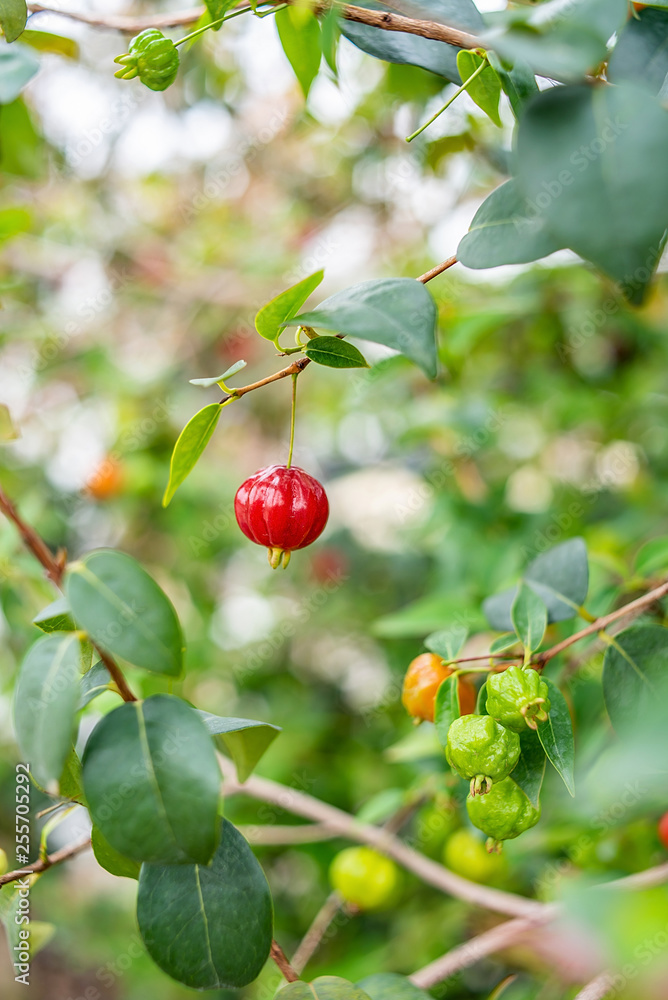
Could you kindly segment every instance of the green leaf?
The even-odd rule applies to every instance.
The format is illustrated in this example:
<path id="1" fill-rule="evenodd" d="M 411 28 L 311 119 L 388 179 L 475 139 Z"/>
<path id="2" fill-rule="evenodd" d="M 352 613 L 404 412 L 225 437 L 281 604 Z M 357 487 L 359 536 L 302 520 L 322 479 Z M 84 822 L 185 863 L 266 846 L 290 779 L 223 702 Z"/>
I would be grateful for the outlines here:
<path id="1" fill-rule="evenodd" d="M 0 47 L 0 104 L 8 104 L 16 99 L 29 81 L 37 72 L 39 68 L 39 63 L 28 47 L 18 44 Z"/>
<path id="2" fill-rule="evenodd" d="M 273 932 L 272 900 L 264 874 L 243 836 L 225 819 L 219 844 L 210 865 L 163 866 L 144 864 L 140 873 L 137 906 L 137 916 L 140 932 L 148 952 L 159 967 L 175 980 L 197 990 L 226 989 L 244 987 L 258 976 L 269 955 Z"/>
<path id="3" fill-rule="evenodd" d="M 210 735 L 217 737 L 215 741 L 221 751 L 231 757 L 235 764 L 239 781 L 243 782 L 248 778 L 269 746 L 282 730 L 278 727 L 258 721 L 213 715 L 205 711 L 197 710 Z"/>
<path id="4" fill-rule="evenodd" d="M 403 33 L 388 31 L 343 19 L 340 24 L 342 33 L 359 48 L 375 57 L 393 63 L 414 65 L 430 71 L 454 83 L 461 83 L 456 62 L 458 48 L 441 42 Z M 472 0 L 411 0 L 410 8 L 413 17 L 440 22 L 476 34 L 483 30 L 484 24 L 481 16 Z M 386 6 L 374 0 L 363 0 L 359 5 L 367 9 L 396 12 L 395 8 Z"/>
<path id="5" fill-rule="evenodd" d="M 24 31 L 21 37 L 22 42 L 39 51 L 57 54 L 76 61 L 79 57 L 79 45 L 74 39 L 48 32 L 29 29 Z"/>
<path id="6" fill-rule="evenodd" d="M 321 976 L 309 983 L 301 981 L 289 983 L 281 988 L 275 996 L 281 1000 L 369 1000 L 369 996 L 360 986 L 338 976 Z"/>
<path id="7" fill-rule="evenodd" d="M 12 420 L 10 412 L 6 405 L 0 403 L 0 443 L 16 440 L 20 436 Z M 1 212 L 0 214 L 0 226 L 1 224 Z"/>
<path id="8" fill-rule="evenodd" d="M 521 750 L 519 759 L 512 773 L 512 778 L 525 794 L 535 808 L 539 807 L 540 794 L 546 769 L 547 758 L 537 732 L 532 730 L 527 730 L 520 735 Z"/>
<path id="9" fill-rule="evenodd" d="M 286 7 L 275 14 L 275 21 L 282 47 L 299 83 L 305 98 L 308 96 L 312 84 L 319 71 L 322 53 L 321 33 L 319 24 L 313 13 L 306 7 Z"/>
<path id="10" fill-rule="evenodd" d="M 150 575 L 130 555 L 109 549 L 101 549 L 87 554 L 82 560 L 70 565 L 66 579 L 66 593 L 76 621 L 100 648 L 137 666 L 156 673 L 177 676 L 181 674 L 184 646 L 180 624 L 171 602 Z"/>
<path id="11" fill-rule="evenodd" d="M 331 70 L 336 79 L 338 74 L 336 59 L 341 32 L 339 15 L 335 7 L 331 6 L 326 11 L 320 22 L 321 28 L 321 42 L 323 55 L 327 64 Z"/>
<path id="12" fill-rule="evenodd" d="M 668 536 L 663 536 L 652 540 L 643 545 L 636 556 L 634 566 L 637 573 L 643 576 L 650 576 L 668 569 Z"/>
<path id="13" fill-rule="evenodd" d="M 475 214 L 468 233 L 462 238 L 457 249 L 457 259 L 467 267 L 474 269 L 481 269 L 508 264 L 527 263 L 549 255 L 562 248 L 562 244 L 549 231 L 542 213 L 521 195 L 514 180 L 509 180 L 491 193 Z"/>
<path id="14" fill-rule="evenodd" d="M 27 9 L 26 0 L 3 0 L 0 4 L 0 26 L 8 43 L 14 42 L 24 31 L 27 19 Z"/>
<path id="15" fill-rule="evenodd" d="M 519 124 L 516 148 L 516 168 L 521 192 L 542 216 L 556 240 L 582 256 L 619 283 L 625 296 L 635 303 L 641 302 L 663 247 L 664 232 L 668 223 L 668 189 L 653 164 L 668 161 L 668 113 L 651 94 L 625 83 L 612 87 L 573 86 L 553 88 L 540 94 L 527 109 Z"/>
<path id="16" fill-rule="evenodd" d="M 92 819 L 112 846 L 123 855 L 135 861 L 150 861 L 163 864 L 209 863 L 217 843 L 220 774 L 212 742 L 197 712 L 180 699 L 170 695 L 158 694 L 140 702 L 125 703 L 104 716 L 90 735 L 83 757 L 84 788 Z"/>
<path id="17" fill-rule="evenodd" d="M 317 327 L 381 344 L 398 351 L 422 368 L 430 378 L 437 375 L 437 355 L 435 333 L 437 314 L 435 303 L 430 293 L 422 283 L 410 278 L 371 280 L 336 293 L 324 301 L 312 312 L 289 318 L 283 325 L 304 325 Z"/>
<path id="18" fill-rule="evenodd" d="M 488 58 L 499 76 L 502 88 L 509 100 L 515 118 L 519 119 L 526 105 L 539 91 L 535 76 L 528 66 L 520 61 L 516 62 L 512 69 L 508 69 L 497 56 L 495 52 L 488 52 Z"/>
<path id="19" fill-rule="evenodd" d="M 482 684 L 479 690 L 476 706 L 476 714 L 481 715 L 487 715 L 487 695 L 486 682 Z"/>
<path id="20" fill-rule="evenodd" d="M 417 987 L 406 977 L 396 973 L 374 973 L 358 981 L 357 985 L 366 993 L 371 1000 L 430 1000 L 430 994 Z"/>
<path id="21" fill-rule="evenodd" d="M 125 857 L 109 844 L 98 827 L 93 825 L 91 833 L 91 842 L 94 855 L 99 865 L 114 876 L 138 879 L 141 867 L 140 863 Z"/>
<path id="22" fill-rule="evenodd" d="M 245 360 L 239 360 L 231 366 L 223 373 L 219 376 L 213 377 L 194 379 L 189 380 L 190 384 L 207 388 L 219 383 L 219 385 L 227 379 L 232 377 L 248 365 Z"/>
<path id="23" fill-rule="evenodd" d="M 570 795 L 574 797 L 575 793 L 574 778 L 574 741 L 571 716 L 566 701 L 560 690 L 548 679 L 542 678 L 548 685 L 551 707 L 547 721 L 539 724 L 537 732 L 541 744 L 548 758 L 562 778 Z"/>
<path id="24" fill-rule="evenodd" d="M 98 660 L 83 676 L 80 683 L 78 710 L 82 709 L 98 696 L 109 690 L 112 683 L 112 678 L 102 661 Z"/>
<path id="25" fill-rule="evenodd" d="M 494 68 L 489 63 L 480 74 L 467 85 L 466 90 L 471 98 L 488 116 L 500 128 L 502 124 L 499 114 L 499 105 L 501 93 L 501 81 Z M 474 51 L 460 50 L 457 56 L 457 67 L 463 82 L 468 80 L 487 58 Z"/>
<path id="26" fill-rule="evenodd" d="M 525 583 L 521 583 L 519 587 L 511 608 L 511 617 L 515 631 L 527 651 L 532 654 L 538 649 L 542 641 L 547 625 L 547 609 L 542 599 Z"/>
<path id="27" fill-rule="evenodd" d="M 82 782 L 82 767 L 81 762 L 74 748 L 72 747 L 66 759 L 59 781 L 59 793 L 63 798 L 73 800 L 82 803 L 85 801 Z"/>
<path id="28" fill-rule="evenodd" d="M 75 714 L 77 706 L 81 649 L 76 634 L 64 632 L 54 632 L 38 639 L 29 650 L 21 665 L 15 692 L 14 715 L 17 740 L 23 758 L 41 785 L 46 787 L 59 780 L 70 750 L 75 729 Z"/>
<path id="29" fill-rule="evenodd" d="M 205 0 L 205 3 L 211 22 L 214 22 L 222 18 L 234 4 L 235 0 Z M 221 24 L 211 30 L 218 31 L 223 26 Z"/>
<path id="30" fill-rule="evenodd" d="M 282 330 L 282 326 L 296 314 L 308 298 L 323 280 L 325 270 L 320 270 L 281 293 L 260 309 L 255 318 L 256 330 L 263 338 L 273 342 L 277 342 Z"/>
<path id="31" fill-rule="evenodd" d="M 456 659 L 468 637 L 469 631 L 466 626 L 455 625 L 448 629 L 435 632 L 428 635 L 424 642 L 425 648 L 429 651 L 441 657 L 447 662 Z"/>
<path id="32" fill-rule="evenodd" d="M 575 617 L 586 600 L 588 588 L 588 563 L 586 546 L 582 538 L 576 537 L 558 545 L 539 556 L 531 562 L 525 571 L 522 579 L 543 601 L 547 607 L 549 623 L 565 620 Z M 511 616 L 511 608 L 517 592 L 517 586 L 487 599 L 483 603 L 483 611 L 492 628 L 507 631 L 515 629 Z"/>
<path id="33" fill-rule="evenodd" d="M 499 654 L 516 646 L 518 642 L 518 638 L 516 632 L 506 632 L 493 641 L 490 646 L 490 654 L 494 655 Z"/>
<path id="34" fill-rule="evenodd" d="M 434 722 L 438 738 L 441 745 L 445 750 L 450 725 L 461 716 L 458 695 L 458 677 L 453 674 L 445 679 L 441 684 L 437 693 L 434 710 Z"/>
<path id="35" fill-rule="evenodd" d="M 638 84 L 656 95 L 660 93 L 668 76 L 668 11 L 647 9 L 639 12 L 636 17 L 631 17 L 620 33 L 608 64 L 607 77 L 614 85 L 624 81 Z"/>
<path id="36" fill-rule="evenodd" d="M 662 719 L 665 727 L 665 706 L 668 693 L 668 629 L 658 625 L 635 625 L 608 639 L 609 644 L 604 657 L 603 690 L 607 710 L 614 728 L 621 733 L 639 731 Z"/>
<path id="37" fill-rule="evenodd" d="M 65 597 L 60 597 L 43 609 L 33 618 L 32 623 L 46 633 L 57 631 L 76 631 L 76 626 L 72 617 L 68 602 Z"/>
<path id="38" fill-rule="evenodd" d="M 163 508 L 168 505 L 178 488 L 190 473 L 201 456 L 213 433 L 218 422 L 223 405 L 219 403 L 210 403 L 195 414 L 183 429 L 176 442 L 171 458 L 169 480 L 162 501 Z"/>
<path id="39" fill-rule="evenodd" d="M 368 364 L 359 350 L 351 344 L 334 336 L 319 336 L 310 340 L 304 351 L 308 358 L 318 364 L 333 368 L 369 368 Z"/>

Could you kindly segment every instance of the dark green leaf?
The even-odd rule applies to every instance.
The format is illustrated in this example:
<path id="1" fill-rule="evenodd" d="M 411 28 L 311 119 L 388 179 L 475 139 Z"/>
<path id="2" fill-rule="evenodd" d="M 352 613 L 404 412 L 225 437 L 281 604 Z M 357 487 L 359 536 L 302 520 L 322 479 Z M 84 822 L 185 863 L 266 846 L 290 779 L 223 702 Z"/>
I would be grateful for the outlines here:
<path id="1" fill-rule="evenodd" d="M 431 652 L 441 657 L 446 661 L 452 661 L 457 657 L 465 642 L 469 631 L 466 626 L 459 626 L 455 625 L 448 629 L 432 633 L 424 641 L 425 648 Z"/>
<path id="2" fill-rule="evenodd" d="M 11 46 L 0 46 L 0 104 L 8 104 L 16 99 L 30 79 L 36 74 L 39 68 L 39 62 L 28 48 L 19 43 Z"/>
<path id="3" fill-rule="evenodd" d="M 520 735 L 521 752 L 519 760 L 512 773 L 512 778 L 530 800 L 534 808 L 538 808 L 541 790 L 546 768 L 547 757 L 536 731 L 527 730 Z"/>
<path id="4" fill-rule="evenodd" d="M 80 561 L 70 565 L 66 580 L 66 593 L 75 618 L 96 645 L 113 655 L 118 655 L 132 664 L 156 673 L 177 676 L 181 673 L 184 646 L 181 629 L 175 610 L 165 594 L 139 563 L 124 553 L 104 549 L 89 553 Z"/>
<path id="5" fill-rule="evenodd" d="M 57 54 L 76 61 L 79 57 L 79 45 L 74 39 L 48 32 L 28 29 L 24 31 L 21 37 L 22 42 L 39 51 Z"/>
<path id="6" fill-rule="evenodd" d="M 277 11 L 274 18 L 283 50 L 291 65 L 305 98 L 307 97 L 311 86 L 319 70 L 322 52 L 322 47 L 320 27 L 314 14 L 305 6 L 289 7 Z"/>
<path id="7" fill-rule="evenodd" d="M 657 625 L 635 625 L 619 633 L 610 640 L 604 657 L 603 688 L 606 707 L 614 728 L 621 733 L 651 727 L 652 721 L 662 721 L 665 727 L 665 707 L 668 694 L 668 629 Z"/>
<path id="8" fill-rule="evenodd" d="M 635 571 L 644 576 L 650 576 L 656 573 L 662 572 L 668 569 L 668 536 L 664 536 L 652 540 L 642 546 L 635 558 Z"/>
<path id="9" fill-rule="evenodd" d="M 547 609 L 542 599 L 525 583 L 521 583 L 511 607 L 511 618 L 516 633 L 527 651 L 531 654 L 538 649 L 542 641 L 547 625 Z"/>
<path id="10" fill-rule="evenodd" d="M 582 538 L 573 538 L 543 553 L 531 562 L 523 575 L 523 579 L 548 607 L 548 623 L 565 620 L 575 616 L 586 600 L 588 588 L 588 563 L 586 546 Z M 515 587 L 487 599 L 483 604 L 484 613 L 493 628 L 501 630 L 514 630 L 510 611 L 517 592 Z"/>
<path id="11" fill-rule="evenodd" d="M 80 683 L 78 709 L 82 709 L 98 696 L 110 689 L 109 685 L 113 683 L 110 675 L 107 669 L 99 659 L 82 677 Z"/>
<path id="12" fill-rule="evenodd" d="M 308 325 L 379 343 L 398 351 L 422 368 L 430 378 L 437 375 L 437 358 L 435 332 L 437 314 L 433 297 L 422 283 L 409 278 L 371 280 L 336 293 L 327 299 L 311 312 L 290 318 L 284 325 Z"/>
<path id="13" fill-rule="evenodd" d="M 59 780 L 71 748 L 74 731 L 81 663 L 81 647 L 76 634 L 65 632 L 54 632 L 38 639 L 29 650 L 21 665 L 15 692 L 14 713 L 16 733 L 23 760 L 28 763 L 38 782 L 45 787 Z"/>
<path id="14" fill-rule="evenodd" d="M 138 879 L 141 867 L 140 863 L 125 857 L 113 848 L 103 835 L 98 827 L 93 825 L 91 833 L 91 842 L 94 855 L 99 865 L 114 876 Z"/>
<path id="15" fill-rule="evenodd" d="M 520 120 L 516 148 L 516 167 L 520 189 L 535 211 L 541 214 L 555 238 L 619 282 L 625 295 L 636 303 L 642 299 L 663 247 L 664 232 L 668 223 L 668 190 L 652 164 L 668 161 L 668 114 L 652 95 L 628 84 L 611 87 L 574 86 L 553 88 L 538 95 Z"/>
<path id="16" fill-rule="evenodd" d="M 190 862 L 208 863 L 215 849 L 218 833 L 218 810 L 220 774 L 212 742 L 197 712 L 178 698 L 168 695 L 155 695 L 143 701 L 126 703 L 106 715 L 93 730 L 85 749 L 83 760 L 84 789 L 93 821 L 116 850 L 134 860 L 170 864 Z"/>
<path id="17" fill-rule="evenodd" d="M 571 717 L 566 701 L 560 690 L 548 678 L 543 678 L 548 686 L 551 706 L 548 720 L 539 724 L 537 732 L 541 744 L 548 758 L 562 778 L 570 795 L 575 796 L 574 775 L 574 741 Z"/>
<path id="18" fill-rule="evenodd" d="M 403 33 L 388 31 L 345 20 L 341 20 L 341 32 L 359 48 L 377 58 L 393 63 L 414 65 L 435 73 L 457 84 L 461 82 L 456 63 L 457 48 L 441 42 Z M 411 16 L 439 22 L 477 34 L 485 27 L 481 17 L 472 0 L 410 0 Z M 372 0 L 362 0 L 360 6 L 374 10 L 395 10 Z"/>
<path id="19" fill-rule="evenodd" d="M 437 693 L 434 711 L 434 722 L 439 741 L 444 750 L 447 744 L 448 733 L 450 726 L 461 715 L 458 696 L 458 679 L 455 675 L 451 675 L 442 682 Z"/>
<path id="20" fill-rule="evenodd" d="M 266 723 L 244 719 L 217 716 L 198 709 L 208 733 L 218 738 L 215 741 L 221 751 L 231 757 L 235 764 L 239 781 L 243 782 L 247 779 L 269 746 L 282 730 L 280 728 Z"/>
<path id="21" fill-rule="evenodd" d="M 271 895 L 263 872 L 248 845 L 239 832 L 225 819 L 219 845 L 209 865 L 160 866 L 143 864 L 140 875 L 137 908 L 139 929 L 149 954 L 160 968 L 174 979 L 194 989 L 202 990 L 240 988 L 253 981 L 259 974 L 268 957 L 272 939 L 273 919 Z"/>
<path id="22" fill-rule="evenodd" d="M 525 263 L 547 256 L 563 247 L 548 230 L 542 213 L 529 205 L 528 201 L 520 195 L 515 180 L 509 180 L 492 192 L 479 208 L 472 221 L 469 232 L 463 237 L 457 249 L 457 259 L 467 267 L 480 269 L 507 264 Z"/>
<path id="23" fill-rule="evenodd" d="M 369 996 L 360 986 L 340 977 L 334 976 L 321 976 L 309 983 L 301 981 L 290 983 L 280 989 L 276 995 L 281 1000 L 369 1000 Z"/>
<path id="24" fill-rule="evenodd" d="M 13 43 L 23 32 L 27 21 L 27 9 L 26 0 L 3 0 L 0 4 L 0 27 L 4 33 L 7 43 Z"/>
<path id="25" fill-rule="evenodd" d="M 430 995 L 413 984 L 407 977 L 394 973 L 374 973 L 358 981 L 357 985 L 366 993 L 371 1000 L 429 1000 Z"/>
<path id="26" fill-rule="evenodd" d="M 351 344 L 334 336 L 319 336 L 309 341 L 304 352 L 311 361 L 324 366 L 334 368 L 369 368 L 368 364 L 359 350 Z"/>
<path id="27" fill-rule="evenodd" d="M 256 331 L 265 339 L 276 342 L 280 335 L 283 325 L 295 315 L 323 280 L 324 271 L 320 270 L 281 293 L 260 309 L 255 318 Z"/>
<path id="28" fill-rule="evenodd" d="M 656 95 L 660 93 L 668 75 L 668 11 L 647 9 L 639 12 L 637 16 L 629 19 L 620 34 L 608 64 L 607 77 L 614 84 L 624 81 L 638 84 Z"/>
<path id="29" fill-rule="evenodd" d="M 488 116 L 497 126 L 501 127 L 501 120 L 499 114 L 499 104 L 501 93 L 501 81 L 494 68 L 489 64 L 466 87 L 467 92 L 471 98 Z M 463 82 L 469 80 L 487 57 L 473 51 L 461 50 L 457 56 L 457 67 Z"/>
<path id="30" fill-rule="evenodd" d="M 61 597 L 56 600 L 40 611 L 32 620 L 33 624 L 37 625 L 42 631 L 47 633 L 55 631 L 74 631 L 76 628 L 66 597 Z"/>
<path id="31" fill-rule="evenodd" d="M 183 429 L 176 442 L 171 458 L 169 480 L 162 501 L 164 508 L 169 504 L 177 489 L 190 473 L 201 456 L 213 433 L 218 422 L 222 408 L 221 403 L 210 403 L 195 414 Z"/>
<path id="32" fill-rule="evenodd" d="M 71 748 L 64 765 L 59 782 L 59 793 L 63 798 L 77 801 L 81 803 L 85 801 L 82 782 L 82 767 L 81 762 L 74 748 Z"/>

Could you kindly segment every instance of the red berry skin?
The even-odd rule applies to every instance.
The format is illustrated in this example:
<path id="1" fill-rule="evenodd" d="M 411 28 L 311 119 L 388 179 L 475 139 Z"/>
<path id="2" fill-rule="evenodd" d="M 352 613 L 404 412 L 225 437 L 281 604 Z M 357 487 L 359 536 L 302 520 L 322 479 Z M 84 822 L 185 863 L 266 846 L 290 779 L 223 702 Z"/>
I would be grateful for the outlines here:
<path id="1" fill-rule="evenodd" d="M 668 850 L 668 813 L 665 813 L 660 819 L 658 825 L 658 832 L 659 838 L 663 846 Z"/>
<path id="2" fill-rule="evenodd" d="M 235 497 L 235 515 L 242 532 L 252 541 L 273 550 L 288 552 L 308 546 L 321 534 L 327 522 L 329 511 L 327 496 L 321 484 L 301 468 L 272 465 L 255 473 L 240 486 Z"/>

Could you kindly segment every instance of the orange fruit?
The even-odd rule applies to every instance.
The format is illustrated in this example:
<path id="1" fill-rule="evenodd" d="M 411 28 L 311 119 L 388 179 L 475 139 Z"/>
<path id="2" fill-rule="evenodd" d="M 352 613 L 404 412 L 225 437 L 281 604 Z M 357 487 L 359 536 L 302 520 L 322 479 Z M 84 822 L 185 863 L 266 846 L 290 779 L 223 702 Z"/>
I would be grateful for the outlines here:
<path id="1" fill-rule="evenodd" d="M 410 715 L 417 719 L 433 722 L 436 695 L 441 684 L 452 672 L 435 653 L 423 653 L 414 659 L 409 666 L 403 682 L 402 703 Z M 472 682 L 465 677 L 459 677 L 458 694 L 462 715 L 474 714 L 478 692 Z"/>

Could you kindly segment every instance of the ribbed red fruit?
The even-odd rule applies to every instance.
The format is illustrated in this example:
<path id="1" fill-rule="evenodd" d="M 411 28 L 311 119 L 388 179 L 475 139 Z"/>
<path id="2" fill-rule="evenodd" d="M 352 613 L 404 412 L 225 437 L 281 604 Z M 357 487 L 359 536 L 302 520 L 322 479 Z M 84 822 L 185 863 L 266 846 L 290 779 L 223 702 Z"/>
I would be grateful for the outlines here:
<path id="1" fill-rule="evenodd" d="M 319 482 L 300 468 L 272 465 L 255 473 L 240 486 L 235 497 L 235 514 L 241 530 L 252 542 L 268 547 L 270 564 L 276 569 L 281 563 L 287 567 L 291 551 L 309 546 L 322 532 L 328 519 L 329 507 L 325 490 Z"/>

